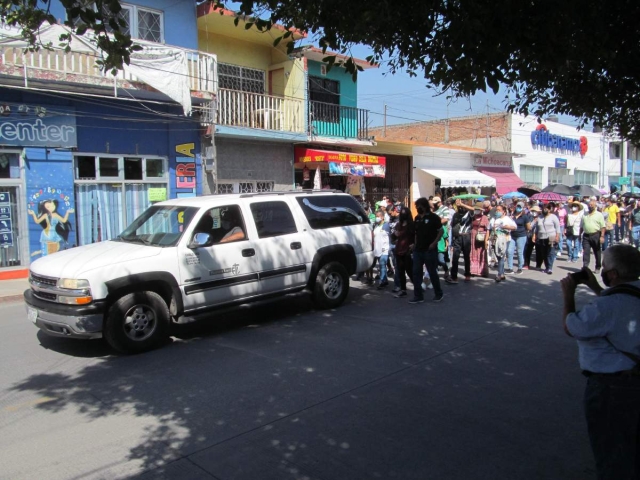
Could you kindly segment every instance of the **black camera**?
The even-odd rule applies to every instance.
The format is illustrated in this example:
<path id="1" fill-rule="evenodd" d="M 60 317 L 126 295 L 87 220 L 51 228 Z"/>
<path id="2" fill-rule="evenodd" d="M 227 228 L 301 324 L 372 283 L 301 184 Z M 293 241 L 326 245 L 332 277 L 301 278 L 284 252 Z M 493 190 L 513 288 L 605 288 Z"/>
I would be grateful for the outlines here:
<path id="1" fill-rule="evenodd" d="M 583 268 L 582 270 L 570 274 L 576 284 L 579 284 L 588 282 L 589 278 L 587 271 Z"/>

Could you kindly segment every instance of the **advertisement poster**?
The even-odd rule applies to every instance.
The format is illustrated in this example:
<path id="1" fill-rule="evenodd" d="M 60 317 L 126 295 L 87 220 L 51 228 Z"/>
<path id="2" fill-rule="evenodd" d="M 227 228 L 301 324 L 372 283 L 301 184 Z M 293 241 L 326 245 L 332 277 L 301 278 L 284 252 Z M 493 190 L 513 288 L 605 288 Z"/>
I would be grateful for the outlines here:
<path id="1" fill-rule="evenodd" d="M 73 164 L 71 152 L 67 152 L 35 148 L 26 150 L 27 210 L 29 225 L 29 241 L 30 255 L 32 259 L 49 255 L 76 246 L 76 219 L 74 207 L 75 203 L 73 177 Z"/>

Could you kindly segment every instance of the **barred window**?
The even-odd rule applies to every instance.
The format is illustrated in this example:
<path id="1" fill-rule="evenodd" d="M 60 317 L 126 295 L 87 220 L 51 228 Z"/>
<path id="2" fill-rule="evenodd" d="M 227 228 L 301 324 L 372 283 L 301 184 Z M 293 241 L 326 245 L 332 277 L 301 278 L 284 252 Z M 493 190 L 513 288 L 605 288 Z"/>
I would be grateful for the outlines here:
<path id="1" fill-rule="evenodd" d="M 219 63 L 218 68 L 218 78 L 220 88 L 238 91 L 263 94 L 265 91 L 265 71 L 235 65 Z"/>

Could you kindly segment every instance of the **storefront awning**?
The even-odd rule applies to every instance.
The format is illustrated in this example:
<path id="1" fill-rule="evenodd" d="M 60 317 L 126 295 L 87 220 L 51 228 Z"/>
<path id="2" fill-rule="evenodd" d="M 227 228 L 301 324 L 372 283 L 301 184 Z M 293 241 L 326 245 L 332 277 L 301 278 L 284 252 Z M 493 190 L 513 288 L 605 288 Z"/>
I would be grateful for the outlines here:
<path id="1" fill-rule="evenodd" d="M 315 164 L 324 163 L 328 164 L 330 175 L 347 176 L 384 177 L 386 168 L 386 157 L 347 152 L 319 150 L 300 147 L 294 147 L 295 164 L 308 164 L 311 168 Z"/>
<path id="2" fill-rule="evenodd" d="M 496 181 L 496 192 L 500 195 L 515 191 L 520 187 L 524 185 L 524 183 L 510 168 L 504 167 L 478 167 L 478 171 L 495 179 Z"/>
<path id="3" fill-rule="evenodd" d="M 421 169 L 426 173 L 440 179 L 441 181 L 440 187 L 456 187 L 460 188 L 469 187 L 496 187 L 496 180 L 475 170 L 452 170 L 430 169 Z"/>

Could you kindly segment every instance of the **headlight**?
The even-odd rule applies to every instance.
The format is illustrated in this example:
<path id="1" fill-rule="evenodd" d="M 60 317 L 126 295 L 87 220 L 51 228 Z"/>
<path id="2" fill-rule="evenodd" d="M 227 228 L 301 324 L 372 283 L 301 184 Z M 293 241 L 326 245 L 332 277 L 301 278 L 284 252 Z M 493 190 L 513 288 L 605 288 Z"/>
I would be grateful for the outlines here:
<path id="1" fill-rule="evenodd" d="M 57 287 L 63 289 L 68 289 L 75 290 L 86 289 L 90 288 L 89 280 L 79 279 L 60 278 L 57 282 Z"/>
<path id="2" fill-rule="evenodd" d="M 58 298 L 58 302 L 60 303 L 72 305 L 86 305 L 92 302 L 92 297 L 89 295 L 78 297 L 67 296 L 63 296 L 59 295 Z"/>

